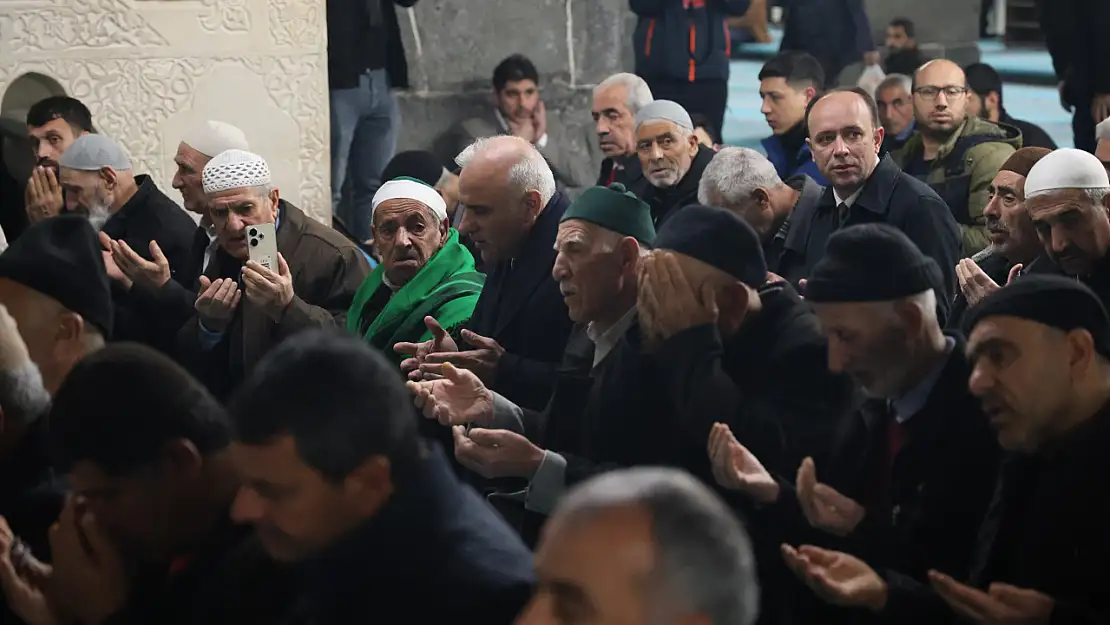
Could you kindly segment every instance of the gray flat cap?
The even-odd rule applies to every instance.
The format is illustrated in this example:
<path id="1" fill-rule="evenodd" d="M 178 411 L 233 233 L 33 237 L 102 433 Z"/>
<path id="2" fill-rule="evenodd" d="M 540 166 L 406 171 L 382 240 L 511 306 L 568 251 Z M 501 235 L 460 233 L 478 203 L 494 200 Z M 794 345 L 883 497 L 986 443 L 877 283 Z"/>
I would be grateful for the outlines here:
<path id="1" fill-rule="evenodd" d="M 63 154 L 59 160 L 59 166 L 63 168 L 85 171 L 97 171 L 103 168 L 108 167 L 118 171 L 128 171 L 132 169 L 131 159 L 121 145 L 104 135 L 100 134 L 87 134 L 78 138 Z"/>
<path id="2" fill-rule="evenodd" d="M 643 123 L 651 121 L 662 120 L 673 122 L 680 127 L 690 131 L 694 131 L 694 125 L 688 112 L 678 103 L 668 100 L 655 100 L 640 109 L 635 118 L 635 126 L 637 130 Z"/>

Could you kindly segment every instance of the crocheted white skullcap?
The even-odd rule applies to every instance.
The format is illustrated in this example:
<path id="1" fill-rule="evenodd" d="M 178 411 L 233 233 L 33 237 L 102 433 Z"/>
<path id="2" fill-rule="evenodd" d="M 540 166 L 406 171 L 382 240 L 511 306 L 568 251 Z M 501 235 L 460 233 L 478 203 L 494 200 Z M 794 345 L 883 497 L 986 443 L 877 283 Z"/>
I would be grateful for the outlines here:
<path id="1" fill-rule="evenodd" d="M 209 120 L 196 125 L 189 129 L 181 141 L 204 155 L 210 158 L 230 149 L 246 150 L 250 148 L 244 132 L 235 126 L 224 122 Z"/>
<path id="2" fill-rule="evenodd" d="M 208 194 L 234 189 L 257 187 L 272 184 L 271 174 L 267 163 L 261 156 L 244 150 L 233 149 L 222 152 L 211 159 L 204 168 L 202 174 L 203 191 Z"/>

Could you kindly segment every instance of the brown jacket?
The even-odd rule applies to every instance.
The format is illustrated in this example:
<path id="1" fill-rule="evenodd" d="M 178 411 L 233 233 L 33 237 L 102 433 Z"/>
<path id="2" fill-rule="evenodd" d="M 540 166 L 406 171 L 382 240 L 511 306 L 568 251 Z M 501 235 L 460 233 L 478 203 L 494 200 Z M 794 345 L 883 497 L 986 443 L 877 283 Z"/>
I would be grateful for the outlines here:
<path id="1" fill-rule="evenodd" d="M 178 333 L 178 352 L 180 360 L 220 398 L 225 398 L 268 351 L 286 338 L 304 329 L 322 327 L 345 327 L 346 315 L 354 295 L 369 272 L 369 265 L 358 247 L 336 231 L 315 221 L 283 199 L 279 206 L 278 248 L 288 265 L 293 279 L 294 297 L 281 319 L 275 322 L 251 304 L 244 294 L 232 322 L 222 335 L 214 335 L 200 326 L 198 316 L 194 315 Z M 239 278 L 243 263 L 229 255 L 221 248 L 217 250 L 204 275 L 213 281 L 219 278 Z"/>

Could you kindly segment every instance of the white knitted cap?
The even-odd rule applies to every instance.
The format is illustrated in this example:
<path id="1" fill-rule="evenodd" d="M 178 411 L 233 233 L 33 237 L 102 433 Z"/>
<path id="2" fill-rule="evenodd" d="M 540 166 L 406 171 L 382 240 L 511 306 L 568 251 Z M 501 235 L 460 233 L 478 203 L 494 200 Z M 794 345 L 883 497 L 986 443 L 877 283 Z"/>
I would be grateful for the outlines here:
<path id="1" fill-rule="evenodd" d="M 1093 155 L 1085 151 L 1071 148 L 1060 148 L 1040 159 L 1031 169 L 1026 179 L 1024 191 L 1027 198 L 1036 194 L 1058 190 L 1081 189 L 1103 189 L 1110 188 L 1110 179 L 1103 164 Z"/>
<path id="2" fill-rule="evenodd" d="M 210 158 L 228 150 L 249 150 L 250 148 L 244 132 L 238 128 L 225 122 L 209 120 L 190 128 L 181 141 L 202 154 Z"/>
<path id="3" fill-rule="evenodd" d="M 64 168 L 85 171 L 96 171 L 106 167 L 119 171 L 130 171 L 132 167 L 131 159 L 120 144 L 107 136 L 100 134 L 87 134 L 78 137 L 62 155 L 59 160 L 59 166 Z"/>
<path id="4" fill-rule="evenodd" d="M 376 193 L 372 200 L 372 209 L 371 218 L 379 205 L 386 201 L 397 199 L 408 199 L 422 203 L 430 209 L 440 221 L 448 218 L 446 204 L 439 192 L 424 182 L 408 177 L 400 177 L 383 184 Z"/>
<path id="5" fill-rule="evenodd" d="M 675 102 L 668 100 L 655 100 L 640 109 L 635 118 L 635 127 L 637 131 L 641 125 L 647 122 L 660 120 L 669 121 L 688 131 L 694 131 L 694 125 L 689 114 L 684 107 Z"/>
<path id="6" fill-rule="evenodd" d="M 234 189 L 257 187 L 272 184 L 271 174 L 267 163 L 261 156 L 244 150 L 232 149 L 221 152 L 210 160 L 205 166 L 202 173 L 203 191 L 208 194 Z"/>

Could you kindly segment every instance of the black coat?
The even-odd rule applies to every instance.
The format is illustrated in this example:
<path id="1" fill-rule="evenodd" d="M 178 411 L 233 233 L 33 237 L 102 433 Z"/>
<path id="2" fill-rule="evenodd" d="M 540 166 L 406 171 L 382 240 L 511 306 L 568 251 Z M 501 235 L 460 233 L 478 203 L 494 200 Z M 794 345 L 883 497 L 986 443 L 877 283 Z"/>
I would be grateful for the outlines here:
<path id="1" fill-rule="evenodd" d="M 649 184 L 644 176 L 641 164 L 638 155 L 634 154 L 615 158 L 606 157 L 602 163 L 597 185 L 606 187 L 613 183 L 620 183 L 638 195 L 642 195 L 645 188 Z M 614 172 L 614 164 L 619 161 L 623 168 Z"/>
<path id="2" fill-rule="evenodd" d="M 787 218 L 770 239 L 763 242 L 764 255 L 769 271 L 778 274 L 780 262 L 786 241 L 791 228 L 794 213 L 808 214 L 814 211 L 824 192 L 824 188 L 806 174 L 798 174 L 786 180 L 786 184 L 795 190 L 799 191 L 799 195 Z M 793 284 L 793 285 L 796 289 L 798 284 Z"/>
<path id="3" fill-rule="evenodd" d="M 339 625 L 374 622 L 415 625 L 443 623 L 509 625 L 531 597 L 534 582 L 531 553 L 485 501 L 456 479 L 438 446 L 421 461 L 407 481 L 398 484 L 390 500 L 375 517 L 305 567 L 306 594 L 297 615 L 288 625 Z"/>
<path id="4" fill-rule="evenodd" d="M 896 163 L 888 156 L 883 158 L 865 184 L 860 195 L 850 208 L 843 227 L 864 223 L 885 223 L 901 230 L 927 255 L 937 262 L 944 276 L 945 285 L 938 285 L 938 302 L 946 307 L 955 295 L 956 286 L 955 267 L 961 257 L 962 244 L 960 230 L 947 205 L 928 185 L 902 172 Z M 819 203 L 812 211 L 795 209 L 779 266 L 779 274 L 793 284 L 807 277 L 824 254 L 829 236 L 841 228 L 832 187 L 827 187 Z"/>
<path id="5" fill-rule="evenodd" d="M 123 240 L 138 254 L 148 260 L 153 260 L 149 248 L 150 241 L 156 241 L 169 263 L 174 281 L 192 286 L 191 281 L 195 276 L 188 275 L 196 224 L 186 212 L 158 188 L 148 175 L 140 175 L 135 178 L 139 190 L 104 224 L 103 231 L 114 240 Z M 115 308 L 112 339 L 118 341 L 136 341 L 148 344 L 168 352 L 172 351 L 172 342 L 159 332 L 159 320 L 144 313 L 133 294 L 113 282 L 113 301 Z"/>
<path id="6" fill-rule="evenodd" d="M 195 230 L 187 264 L 179 271 L 175 271 L 176 279 L 169 280 L 160 289 L 152 290 L 136 285 L 131 292 L 132 300 L 138 311 L 149 318 L 157 320 L 158 326 L 157 332 L 161 338 L 155 339 L 172 346 L 175 342 L 177 333 L 195 313 L 195 301 L 198 295 L 199 287 L 198 281 L 204 266 L 204 257 L 210 241 L 206 231 L 203 227 L 198 226 Z"/>
<path id="7" fill-rule="evenodd" d="M 405 8 L 414 6 L 418 0 L 327 0 L 326 5 L 328 33 L 328 72 L 330 89 L 342 89 L 357 88 L 361 74 L 365 71 L 362 48 L 370 37 L 375 40 L 385 37 L 385 67 L 391 87 L 399 89 L 409 89 L 408 69 L 395 4 Z M 368 23 L 355 19 L 351 19 L 351 15 L 363 15 L 366 9 L 357 5 L 369 2 L 381 2 L 382 24 L 379 28 L 371 28 Z"/>
<path id="8" fill-rule="evenodd" d="M 1001 110 L 999 122 L 1005 124 L 1015 127 L 1021 132 L 1022 138 L 1022 147 L 1039 147 L 1051 150 L 1058 149 L 1057 145 L 1048 134 L 1039 126 L 1030 122 L 1012 118 L 1005 110 Z"/>
<path id="9" fill-rule="evenodd" d="M 640 198 L 649 204 L 654 224 L 657 231 L 661 228 L 664 222 L 675 212 L 685 206 L 697 203 L 697 194 L 700 181 L 705 169 L 716 154 L 713 149 L 705 146 L 699 146 L 699 150 L 692 161 L 690 168 L 680 181 L 673 187 L 663 189 L 653 186 L 645 179 L 643 184 L 639 187 Z"/>
<path id="10" fill-rule="evenodd" d="M 551 273 L 555 258 L 554 244 L 560 219 L 570 202 L 563 194 L 556 192 L 534 224 L 518 258 L 501 262 L 487 269 L 487 279 L 467 328 L 479 335 L 496 340 L 505 351 L 498 364 L 496 378 L 492 388 L 520 406 L 539 410 L 546 405 L 551 395 L 557 364 L 561 360 L 572 325 L 561 292 Z"/>
<path id="11" fill-rule="evenodd" d="M 1057 79 L 1066 83 L 1065 96 L 1073 106 L 1090 101 L 1092 95 L 1110 93 L 1110 41 L 1104 35 L 1110 31 L 1110 3 L 1098 0 L 1037 0 L 1040 23 L 1053 63 Z"/>
<path id="12" fill-rule="evenodd" d="M 296 594 L 298 581 L 291 568 L 275 562 L 267 555 L 250 527 L 233 525 L 229 517 L 219 524 L 205 543 L 177 560 L 184 565 L 180 569 L 152 571 L 144 575 L 128 609 L 112 618 L 106 625 L 146 625 L 152 623 L 163 625 L 248 625 L 252 623 L 275 623 L 289 616 Z"/>

